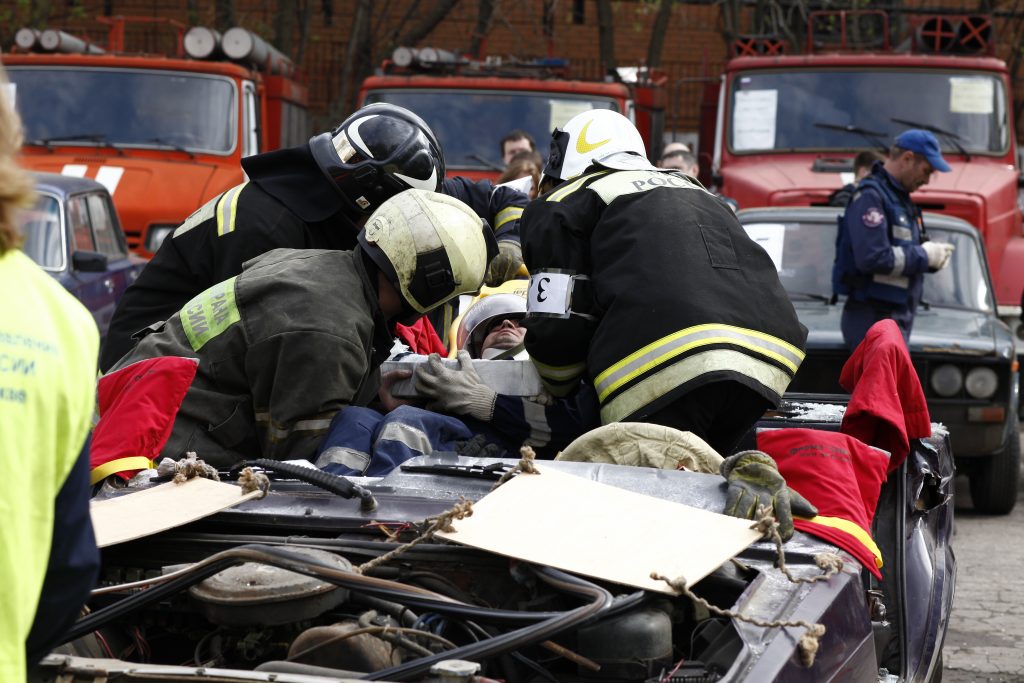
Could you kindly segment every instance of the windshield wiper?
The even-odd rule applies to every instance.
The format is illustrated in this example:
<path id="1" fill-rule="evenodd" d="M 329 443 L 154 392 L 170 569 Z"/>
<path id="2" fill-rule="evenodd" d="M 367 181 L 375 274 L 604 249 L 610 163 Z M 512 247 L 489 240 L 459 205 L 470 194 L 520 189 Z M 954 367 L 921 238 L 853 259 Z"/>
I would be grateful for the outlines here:
<path id="1" fill-rule="evenodd" d="M 820 128 L 855 134 L 859 135 L 870 142 L 878 146 L 879 149 L 885 152 L 889 149 L 883 140 L 887 134 L 883 132 L 872 131 L 852 125 L 844 125 L 821 122 L 814 122 L 814 126 Z"/>
<path id="2" fill-rule="evenodd" d="M 51 143 L 57 142 L 90 141 L 115 150 L 120 155 L 124 155 L 123 149 L 119 146 L 109 141 L 106 135 L 101 133 L 79 133 L 81 134 L 63 135 L 59 135 L 31 141 L 34 144 L 40 144 L 47 147 L 47 149 L 51 149 Z"/>
<path id="3" fill-rule="evenodd" d="M 172 148 L 177 151 L 187 154 L 191 160 L 196 158 L 194 153 L 183 146 L 160 137 L 155 137 L 147 140 L 145 142 Z"/>
<path id="4" fill-rule="evenodd" d="M 964 157 L 967 162 L 971 161 L 971 156 L 959 141 L 963 138 L 957 134 L 932 125 L 917 122 L 898 118 L 891 118 L 890 120 L 896 123 L 930 131 L 931 132 L 945 137 L 957 150 Z"/>
<path id="5" fill-rule="evenodd" d="M 475 154 L 469 154 L 466 158 L 480 162 L 486 166 L 491 169 L 499 172 L 504 171 L 504 168 L 497 164 L 479 155 Z"/>
<path id="6" fill-rule="evenodd" d="M 804 297 L 816 301 L 820 301 L 826 304 L 831 304 L 832 300 L 831 297 L 816 293 L 797 291 L 787 291 L 787 294 L 793 297 Z"/>

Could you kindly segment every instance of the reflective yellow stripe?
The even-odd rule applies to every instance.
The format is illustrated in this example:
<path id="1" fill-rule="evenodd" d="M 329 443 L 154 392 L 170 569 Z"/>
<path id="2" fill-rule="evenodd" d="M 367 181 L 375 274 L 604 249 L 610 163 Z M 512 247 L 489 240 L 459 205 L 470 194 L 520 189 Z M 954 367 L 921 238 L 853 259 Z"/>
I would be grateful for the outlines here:
<path id="1" fill-rule="evenodd" d="M 728 349 L 713 349 L 694 354 L 659 370 L 612 398 L 606 404 L 602 400 L 601 415 L 602 423 L 607 424 L 620 421 L 635 413 L 671 391 L 701 375 L 713 372 L 728 371 L 740 373 L 754 380 L 778 396 L 784 393 L 792 378 L 787 372 L 768 362 L 762 361 L 744 353 Z"/>
<path id="2" fill-rule="evenodd" d="M 883 561 L 881 553 L 870 534 L 864 529 L 855 523 L 849 520 L 837 517 L 816 516 L 812 518 L 799 518 L 804 521 L 840 530 L 852 536 L 870 551 L 875 558 L 876 565 L 879 569 L 883 567 Z"/>
<path id="3" fill-rule="evenodd" d="M 249 182 L 245 182 L 229 190 L 223 194 L 217 206 L 217 222 L 218 236 L 222 236 L 233 231 L 235 228 L 236 210 L 238 198 L 244 188 Z"/>
<path id="4" fill-rule="evenodd" d="M 544 378 L 548 378 L 557 381 L 565 381 L 573 379 L 577 377 L 583 373 L 586 367 L 585 363 L 579 363 L 566 366 L 553 366 L 542 363 L 531 357 L 532 360 L 539 374 Z"/>
<path id="5" fill-rule="evenodd" d="M 555 191 L 552 195 L 547 198 L 547 201 L 559 202 L 567 196 L 579 189 L 581 185 L 590 179 L 603 176 L 611 171 L 601 171 L 593 174 L 583 176 L 564 188 L 560 190 Z"/>
<path id="6" fill-rule="evenodd" d="M 495 217 L 495 223 L 494 230 L 495 232 L 505 224 L 520 218 L 524 210 L 522 207 L 509 207 L 499 212 Z"/>
<path id="7" fill-rule="evenodd" d="M 151 469 L 155 467 L 154 463 L 144 456 L 130 456 L 106 462 L 93 469 L 90 474 L 90 484 L 93 485 L 101 481 L 111 475 L 124 471 Z"/>
<path id="8" fill-rule="evenodd" d="M 684 329 L 669 335 L 647 345 L 601 372 L 595 380 L 595 388 L 601 401 L 622 385 L 681 354 L 698 347 L 715 344 L 727 344 L 744 348 L 772 359 L 787 367 L 795 374 L 804 357 L 804 353 L 781 339 L 756 331 L 727 325 L 705 324 Z"/>

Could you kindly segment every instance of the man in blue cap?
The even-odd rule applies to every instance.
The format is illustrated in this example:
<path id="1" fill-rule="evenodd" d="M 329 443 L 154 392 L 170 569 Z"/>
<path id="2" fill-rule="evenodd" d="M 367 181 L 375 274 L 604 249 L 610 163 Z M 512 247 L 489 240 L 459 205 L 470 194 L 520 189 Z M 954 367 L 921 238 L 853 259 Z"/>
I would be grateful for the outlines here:
<path id="1" fill-rule="evenodd" d="M 924 273 L 938 271 L 947 265 L 954 246 L 945 242 L 922 241 L 923 231 L 921 213 L 911 200 L 910 194 L 926 184 L 934 171 L 947 172 L 952 169 L 943 158 L 936 138 L 930 131 L 911 129 L 897 136 L 887 161 L 875 163 L 870 174 L 861 180 L 844 215 L 839 218 L 839 233 L 833 273 L 833 292 L 847 296 L 841 324 L 844 341 L 851 350 L 857 346 L 874 323 L 887 318 L 893 319 L 901 329 L 905 340 L 909 339 L 914 317 L 921 296 Z"/>

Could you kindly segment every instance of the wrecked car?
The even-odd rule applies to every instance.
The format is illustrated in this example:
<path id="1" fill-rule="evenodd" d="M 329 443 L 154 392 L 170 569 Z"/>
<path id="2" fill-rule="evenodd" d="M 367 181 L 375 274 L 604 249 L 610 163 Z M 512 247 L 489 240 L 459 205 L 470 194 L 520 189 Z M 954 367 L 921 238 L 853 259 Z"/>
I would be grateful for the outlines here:
<path id="1" fill-rule="evenodd" d="M 667 681 L 933 681 L 941 677 L 941 651 L 953 595 L 955 564 L 951 549 L 953 464 L 948 433 L 936 427 L 930 438 L 911 441 L 911 453 L 883 484 L 872 535 L 886 561 L 879 581 L 838 547 L 799 531 L 784 546 L 785 565 L 796 579 L 821 576 L 818 557 L 838 553 L 843 566 L 828 579 L 794 584 L 778 568 L 774 543 L 758 541 L 691 588 L 709 607 L 690 598 L 632 588 L 570 574 L 434 538 L 357 572 L 352 568 L 379 558 L 422 534 L 424 521 L 450 510 L 461 500 L 480 501 L 516 460 L 473 459 L 446 452 L 415 458 L 383 477 L 339 477 L 315 470 L 266 462 L 270 493 L 178 528 L 104 548 L 100 585 L 66 644 L 45 659 L 32 680 L 247 681 L 301 682 L 350 680 Z M 725 507 L 726 486 L 720 475 L 593 463 L 546 461 L 540 467 L 717 513 Z M 797 426 L 836 431 L 843 414 L 842 404 L 787 402 L 759 422 L 758 431 Z M 768 623 L 782 621 L 821 624 L 826 628 L 809 663 L 801 646 L 803 627 L 757 625 L 713 611 L 726 610 Z M 753 448 L 758 434 L 750 432 L 741 446 Z M 130 487 L 103 497 L 132 496 Z M 650 519 L 650 525 L 670 525 L 672 520 Z"/>

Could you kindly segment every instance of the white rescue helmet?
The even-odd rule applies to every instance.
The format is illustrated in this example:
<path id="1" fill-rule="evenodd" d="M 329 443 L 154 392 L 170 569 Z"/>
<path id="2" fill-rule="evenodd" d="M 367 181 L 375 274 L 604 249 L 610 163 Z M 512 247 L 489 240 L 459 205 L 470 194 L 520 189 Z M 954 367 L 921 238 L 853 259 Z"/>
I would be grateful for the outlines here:
<path id="1" fill-rule="evenodd" d="M 503 292 L 490 295 L 479 300 L 470 307 L 462 317 L 458 327 L 456 343 L 458 348 L 467 350 L 473 358 L 481 358 L 481 345 L 492 328 L 492 324 L 506 320 L 520 320 L 526 317 L 527 311 L 526 299 L 524 295 Z"/>
<path id="2" fill-rule="evenodd" d="M 583 173 L 586 168 L 595 163 L 622 170 L 629 170 L 653 167 L 647 159 L 645 145 L 639 132 L 630 120 L 619 113 L 606 109 L 593 109 L 577 115 L 567 122 L 564 129 L 553 130 L 549 156 L 543 174 L 563 182 Z"/>
<path id="3" fill-rule="evenodd" d="M 426 190 L 410 189 L 390 197 L 370 217 L 358 236 L 360 246 L 400 293 L 405 309 L 398 322 L 410 324 L 430 310 L 459 295 L 476 292 L 482 284 L 488 263 L 497 253 L 497 245 L 490 226 L 464 203 L 446 195 Z"/>

